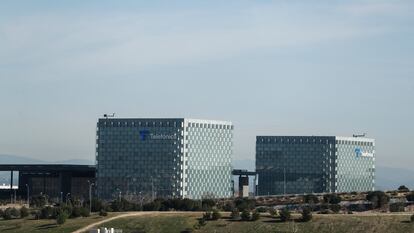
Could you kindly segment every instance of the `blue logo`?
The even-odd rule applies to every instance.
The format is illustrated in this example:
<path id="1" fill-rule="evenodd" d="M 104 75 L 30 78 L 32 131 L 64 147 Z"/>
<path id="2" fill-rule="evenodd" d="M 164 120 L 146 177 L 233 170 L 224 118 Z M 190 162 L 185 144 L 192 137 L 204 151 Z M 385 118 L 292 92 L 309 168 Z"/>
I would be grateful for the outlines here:
<path id="1" fill-rule="evenodd" d="M 148 135 L 149 135 L 149 131 L 147 130 L 141 130 L 140 132 L 139 130 L 140 139 L 141 141 L 145 141 Z"/>
<path id="2" fill-rule="evenodd" d="M 364 154 L 363 153 L 361 148 L 357 148 L 355 149 L 356 157 L 360 157 Z"/>

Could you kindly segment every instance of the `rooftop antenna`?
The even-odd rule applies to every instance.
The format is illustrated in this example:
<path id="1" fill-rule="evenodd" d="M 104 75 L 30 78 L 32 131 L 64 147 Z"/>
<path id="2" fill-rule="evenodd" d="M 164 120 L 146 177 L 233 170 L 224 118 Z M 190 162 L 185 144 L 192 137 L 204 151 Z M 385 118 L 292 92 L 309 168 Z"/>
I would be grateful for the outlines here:
<path id="1" fill-rule="evenodd" d="M 115 117 L 115 113 L 111 113 L 113 114 L 105 114 L 103 115 L 106 119 Z"/>
<path id="2" fill-rule="evenodd" d="M 357 138 L 358 137 L 366 137 L 366 133 L 362 133 L 364 134 L 353 134 L 353 137 Z"/>

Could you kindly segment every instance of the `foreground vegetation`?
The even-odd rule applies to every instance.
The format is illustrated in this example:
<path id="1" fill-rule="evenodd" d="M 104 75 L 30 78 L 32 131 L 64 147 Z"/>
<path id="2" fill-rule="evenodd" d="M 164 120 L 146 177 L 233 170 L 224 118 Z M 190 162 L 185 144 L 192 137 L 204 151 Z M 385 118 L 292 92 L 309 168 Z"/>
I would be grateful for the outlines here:
<path id="1" fill-rule="evenodd" d="M 297 221 L 281 222 L 278 218 L 274 218 L 267 214 L 262 214 L 262 217 L 256 221 L 238 221 L 232 220 L 228 214 L 216 221 L 208 221 L 198 229 L 194 229 L 194 226 L 198 224 L 200 215 L 192 214 L 186 214 L 178 216 L 154 216 L 130 217 L 111 221 L 101 226 L 118 228 L 122 229 L 124 233 L 175 233 L 186 232 L 209 233 L 213 232 L 234 233 L 287 233 L 291 232 L 316 233 L 345 233 L 349 232 L 358 233 L 400 233 L 402 232 L 407 233 L 414 232 L 414 223 L 410 223 L 410 215 L 389 215 L 369 216 L 347 215 L 315 215 L 312 220 L 308 222 L 298 221 L 301 217 L 298 215 L 291 216 Z"/>
<path id="2" fill-rule="evenodd" d="M 111 214 L 106 217 L 104 217 L 97 215 L 92 215 L 89 217 L 84 217 L 73 219 L 68 219 L 64 225 L 58 225 L 55 219 L 39 219 L 37 220 L 30 217 L 26 218 L 15 219 L 9 220 L 0 220 L 0 232 L 9 233 L 63 233 L 69 233 L 95 222 L 99 221 L 114 215 L 115 214 Z"/>

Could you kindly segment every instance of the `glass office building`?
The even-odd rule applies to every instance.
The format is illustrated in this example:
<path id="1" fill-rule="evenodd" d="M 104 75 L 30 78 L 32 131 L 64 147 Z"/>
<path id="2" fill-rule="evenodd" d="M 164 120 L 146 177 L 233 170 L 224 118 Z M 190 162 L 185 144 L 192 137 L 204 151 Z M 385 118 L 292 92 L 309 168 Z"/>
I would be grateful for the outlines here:
<path id="1" fill-rule="evenodd" d="M 309 193 L 340 192 L 365 191 L 373 191 L 375 184 L 375 140 L 362 137 L 311 136 L 257 136 L 256 141 L 256 171 L 258 174 L 258 195 L 298 194 Z"/>
<path id="2" fill-rule="evenodd" d="M 100 198 L 111 199 L 123 194 L 131 194 L 150 195 L 154 197 L 169 197 L 199 199 L 206 195 L 219 198 L 230 197 L 232 193 L 231 170 L 231 163 L 233 140 L 233 126 L 231 122 L 177 118 L 173 119 L 128 119 L 106 118 L 98 120 L 97 127 L 96 159 L 97 167 L 97 191 Z"/>

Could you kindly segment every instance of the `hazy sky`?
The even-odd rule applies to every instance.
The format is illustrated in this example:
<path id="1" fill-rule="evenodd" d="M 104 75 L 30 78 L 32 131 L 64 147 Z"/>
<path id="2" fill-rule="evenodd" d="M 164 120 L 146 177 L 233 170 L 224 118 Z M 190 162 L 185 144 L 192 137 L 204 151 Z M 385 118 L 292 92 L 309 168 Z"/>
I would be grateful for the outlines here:
<path id="1" fill-rule="evenodd" d="M 114 112 L 120 117 L 184 117 L 229 120 L 235 124 L 235 159 L 254 158 L 255 135 L 337 135 L 348 136 L 354 133 L 366 133 L 377 140 L 377 165 L 411 168 L 414 160 L 414 1 L 294 1 L 139 1 L 112 1 L 28 1 L 2 1 L 0 10 L 0 153 L 26 156 L 43 160 L 94 159 L 95 123 L 102 114 Z"/>

